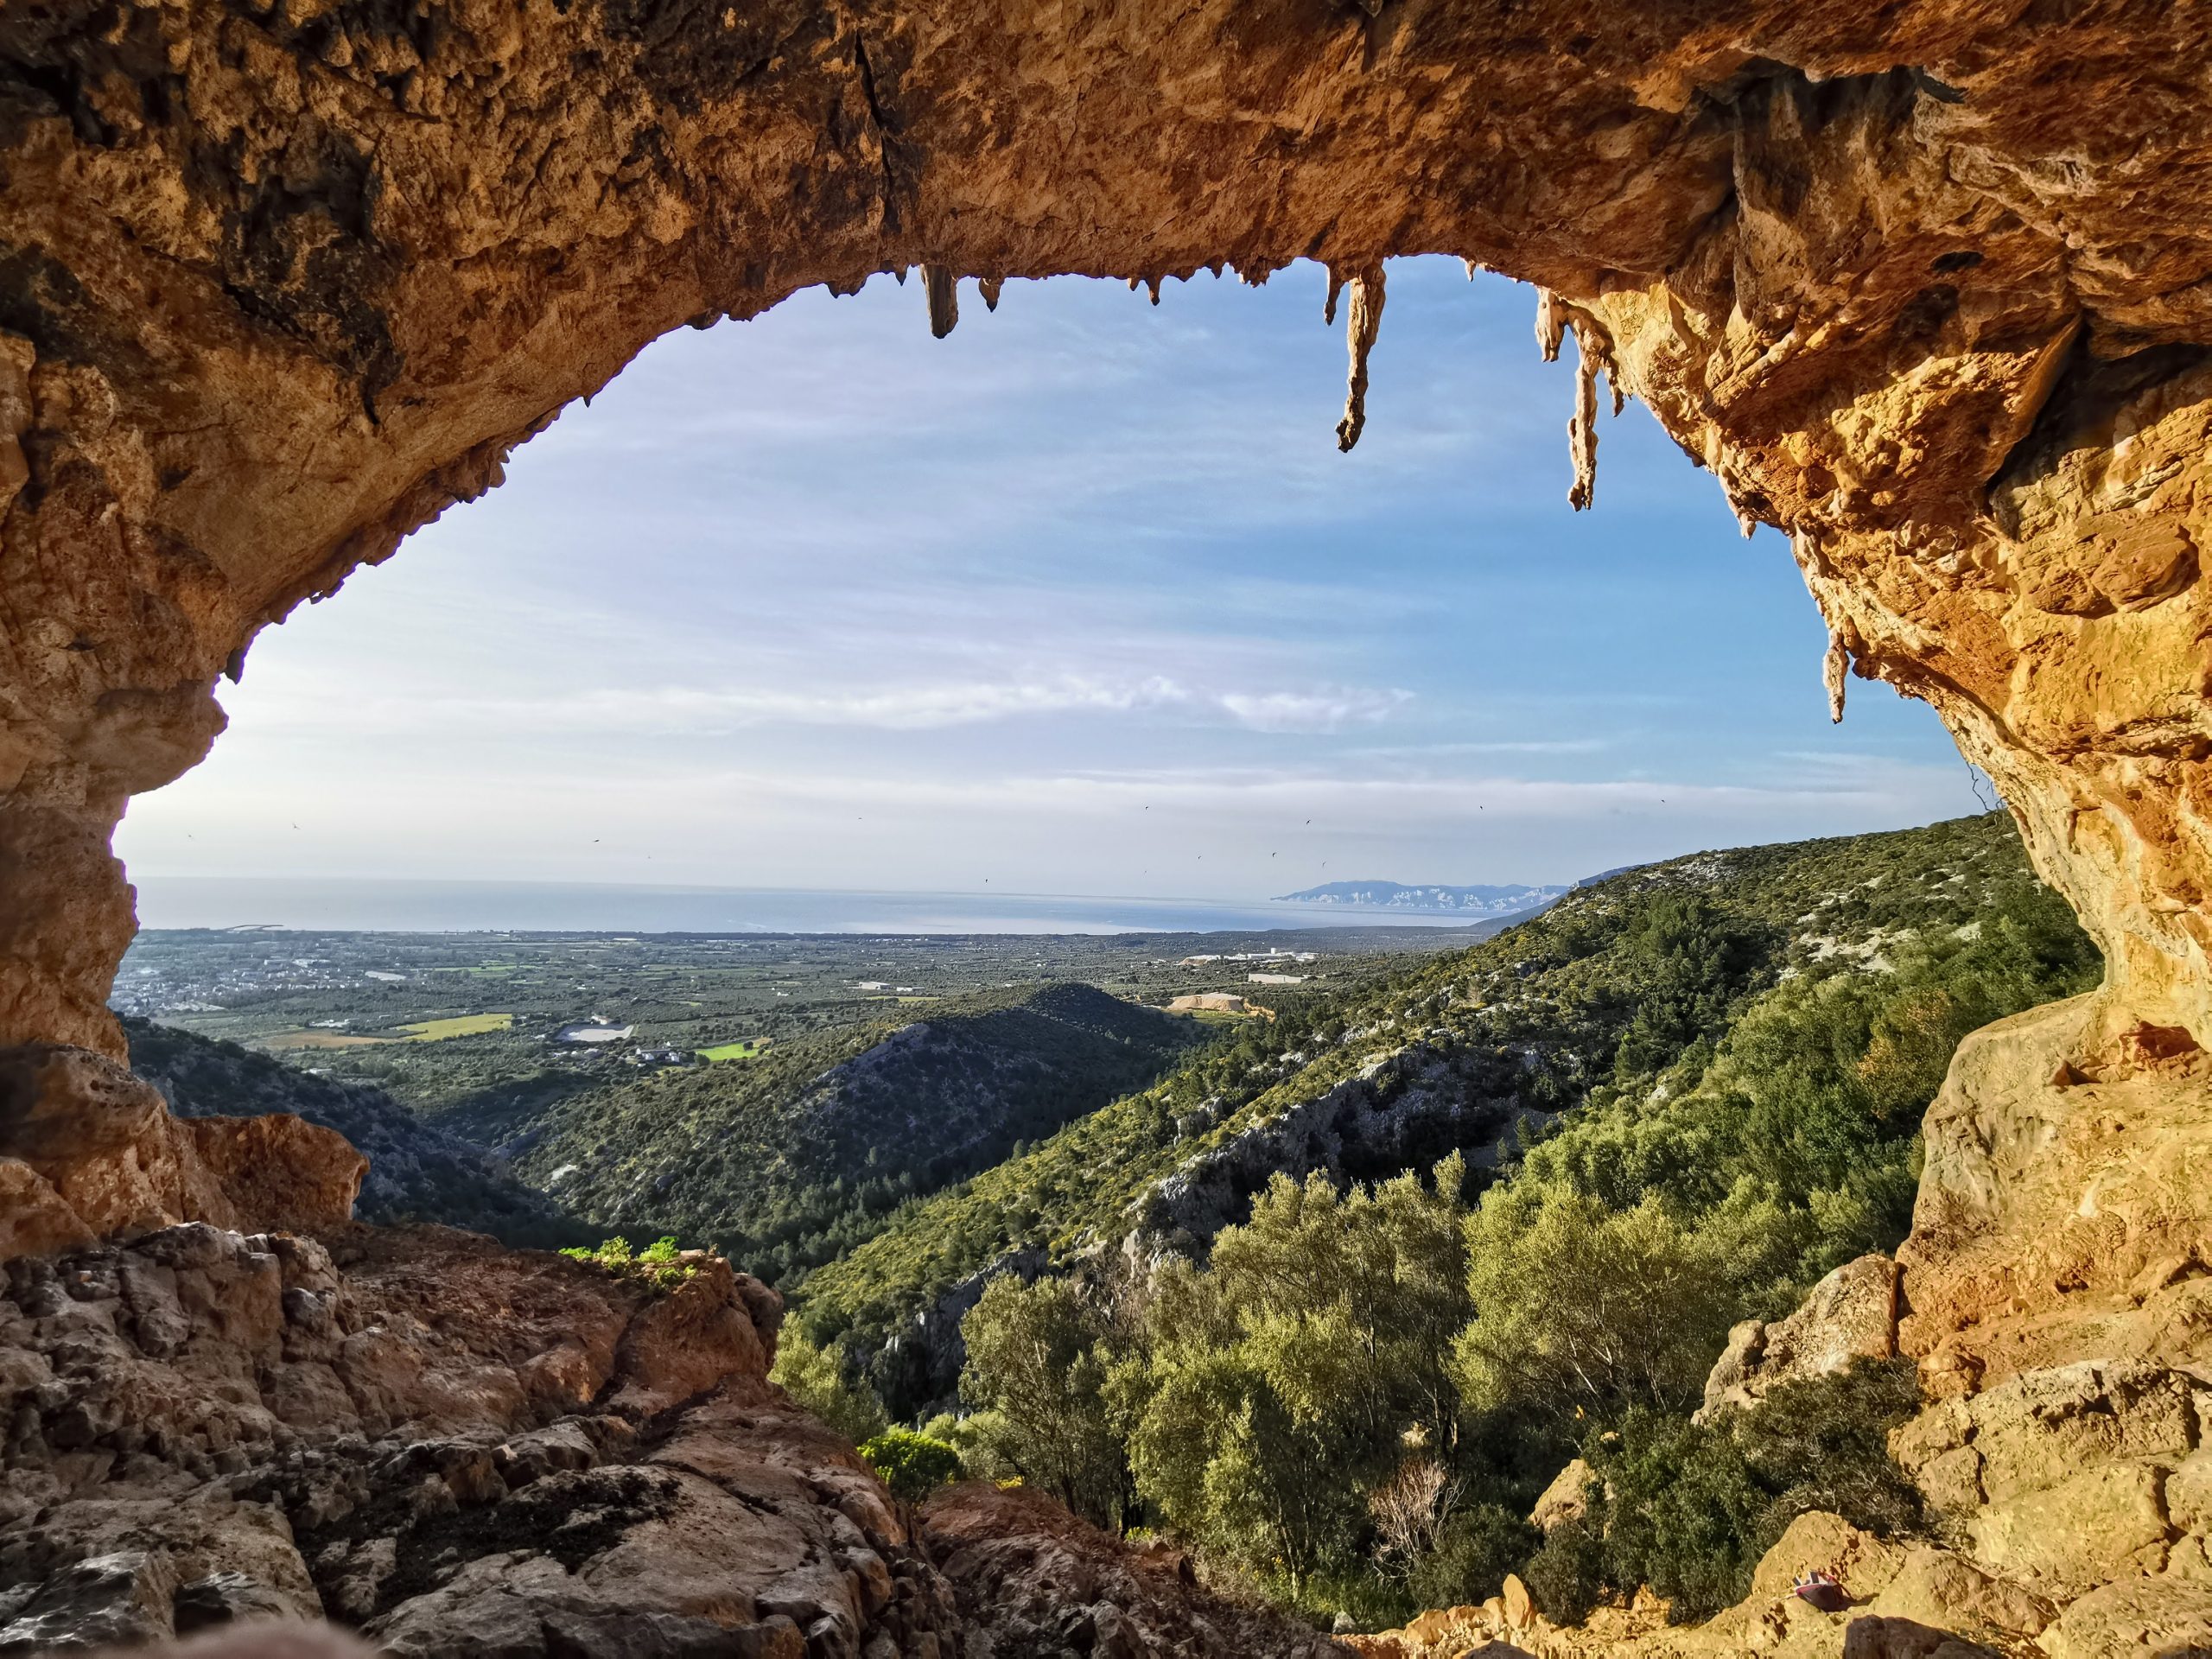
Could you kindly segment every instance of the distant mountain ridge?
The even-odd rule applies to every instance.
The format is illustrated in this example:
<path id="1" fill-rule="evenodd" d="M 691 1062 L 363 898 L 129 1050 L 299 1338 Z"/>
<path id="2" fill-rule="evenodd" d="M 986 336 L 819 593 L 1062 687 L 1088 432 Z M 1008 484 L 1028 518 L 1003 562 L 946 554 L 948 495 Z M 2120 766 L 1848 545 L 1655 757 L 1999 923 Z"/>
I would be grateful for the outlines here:
<path id="1" fill-rule="evenodd" d="M 1433 885 L 1413 886 L 1387 880 L 1368 880 L 1332 882 L 1276 898 L 1273 902 L 1352 906 L 1376 908 L 1458 912 L 1483 916 L 1497 916 L 1529 910 L 1554 902 L 1570 890 L 1567 887 L 1518 884 L 1459 886 Z"/>

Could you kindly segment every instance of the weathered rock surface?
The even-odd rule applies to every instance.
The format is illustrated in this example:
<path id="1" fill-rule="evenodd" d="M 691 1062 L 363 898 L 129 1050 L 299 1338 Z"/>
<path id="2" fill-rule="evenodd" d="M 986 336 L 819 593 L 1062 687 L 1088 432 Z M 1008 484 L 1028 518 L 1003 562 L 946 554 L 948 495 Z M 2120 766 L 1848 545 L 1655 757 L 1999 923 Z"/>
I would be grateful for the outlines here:
<path id="1" fill-rule="evenodd" d="M 1271 1659 L 1327 1659 L 1343 1649 L 1289 1619 L 1209 1594 L 1198 1584 L 1189 1557 L 1166 1548 L 1135 1552 L 1034 1492 L 970 1481 L 931 1498 L 920 1517 L 920 1537 L 937 1560 L 968 1624 L 974 1651 L 1059 1659 L 1090 1654 L 1103 1659 L 1202 1659 L 1224 1655 L 1269 1656 Z"/>
<path id="2" fill-rule="evenodd" d="M 710 1654 L 956 1654 L 959 1624 L 950 1595 L 880 1486 L 848 1446 L 796 1409 L 765 1380 L 781 1308 L 772 1292 L 711 1259 L 664 1294 L 552 1255 L 505 1253 L 485 1239 L 437 1229 L 245 1236 L 195 1223 L 105 1248 L 11 1264 L 1 1306 L 0 1652 L 143 1641 L 255 1617 L 330 1618 L 366 1631 L 386 1652 L 410 1656 Z"/>
<path id="3" fill-rule="evenodd" d="M 273 1227 L 315 1228 L 347 1222 L 367 1163 L 340 1135 L 284 1113 L 254 1118 L 175 1119 L 156 1090 L 106 1058 L 73 1047 L 32 1045 L 0 1052 L 0 1192 L 10 1200 L 0 1214 L 0 1259 L 88 1243 L 97 1236 L 135 1233 L 195 1220 L 228 1228 L 251 1216 Z"/>
<path id="4" fill-rule="evenodd" d="M 1570 1461 L 1551 1482 L 1532 1507 L 1529 1520 L 1548 1535 L 1560 1527 L 1584 1518 L 1590 1508 L 1589 1490 L 1596 1477 L 1587 1461 L 1579 1456 Z"/>

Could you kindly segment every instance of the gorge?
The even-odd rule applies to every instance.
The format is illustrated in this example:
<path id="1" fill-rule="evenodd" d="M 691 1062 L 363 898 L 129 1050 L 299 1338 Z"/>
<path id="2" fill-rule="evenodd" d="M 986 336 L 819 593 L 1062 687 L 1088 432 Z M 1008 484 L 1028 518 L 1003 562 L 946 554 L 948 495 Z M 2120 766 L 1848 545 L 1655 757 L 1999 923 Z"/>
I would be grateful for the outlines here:
<path id="1" fill-rule="evenodd" d="M 1929 1403 L 1898 1455 L 1964 1523 L 1955 1564 L 2048 1610 L 1998 1630 L 2064 1655 L 2212 1645 L 2202 1449 L 2212 1345 L 2212 995 L 2205 495 L 2212 425 L 2212 37 L 2202 6 L 2119 0 L 1674 0 L 1602 13 L 1562 0 L 1254 0 L 1218 7 L 632 1 L 29 0 L 0 17 L 0 1259 L 8 1260 L 9 1489 L 2 1642 L 160 1637 L 255 1607 L 338 1614 L 404 1652 L 457 1651 L 504 1618 L 519 1651 L 937 1652 L 997 1618 L 1008 1650 L 1277 1651 L 1281 1634 L 1178 1630 L 1099 1590 L 1105 1568 L 1046 1573 L 1088 1635 L 1052 1637 L 976 1565 L 939 1572 L 868 1477 L 761 1381 L 774 1299 L 713 1263 L 650 1306 L 451 1236 L 352 1230 L 359 1159 L 334 1135 L 287 1120 L 177 1119 L 128 1072 L 107 994 L 134 918 L 109 837 L 126 803 L 202 759 L 255 635 L 499 480 L 503 457 L 660 334 L 920 266 L 938 332 L 959 323 L 958 284 L 1074 272 L 1147 283 L 1320 260 L 1349 288 L 1352 443 L 1391 256 L 1442 251 L 1533 283 L 1541 351 L 1574 343 L 1575 506 L 1596 488 L 1598 380 L 1644 402 L 1751 525 L 1783 529 L 1831 635 L 1823 671 L 1839 718 L 1853 676 L 1927 701 L 2004 793 L 2035 861 L 2104 951 L 2104 985 L 1968 1039 L 1927 1122 L 1927 1166 L 1887 1341 L 1916 1361 Z M 707 1510 L 776 1570 L 700 1591 L 662 1541 Z M 1965 1602 L 1852 1624 L 1859 1652 L 1936 1651 Z M 1702 1638 L 1730 1652 L 1846 1643 L 1846 1624 L 1719 1623 Z M 569 1330 L 512 1313 L 537 1295 L 580 1304 Z M 531 1492 L 575 1486 L 550 1543 Z M 372 1550 L 378 1525 L 423 1559 Z"/>

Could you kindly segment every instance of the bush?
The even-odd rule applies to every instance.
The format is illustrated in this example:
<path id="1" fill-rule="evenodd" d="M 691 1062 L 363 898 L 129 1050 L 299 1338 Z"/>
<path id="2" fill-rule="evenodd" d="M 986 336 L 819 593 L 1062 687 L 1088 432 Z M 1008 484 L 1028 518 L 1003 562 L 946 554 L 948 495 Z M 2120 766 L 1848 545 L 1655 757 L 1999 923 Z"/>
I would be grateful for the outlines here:
<path id="1" fill-rule="evenodd" d="M 1536 1529 L 1513 1511 L 1496 1503 L 1470 1504 L 1452 1515 L 1434 1550 L 1415 1564 L 1408 1582 L 1415 1599 L 1424 1609 L 1477 1605 L 1502 1591 L 1503 1578 L 1530 1555 L 1542 1536 Z"/>
<path id="2" fill-rule="evenodd" d="M 1909 1535 L 1923 1522 L 1921 1498 L 1888 1454 L 1887 1433 L 1919 1408 L 1916 1373 L 1910 1360 L 1860 1361 L 1843 1374 L 1783 1384 L 1752 1409 L 1702 1426 L 1649 1409 L 1636 1409 L 1587 1453 L 1605 1490 L 1585 1524 L 1559 1530 L 1522 1572 L 1534 1596 L 1554 1619 L 1581 1616 L 1605 1589 L 1625 1595 L 1643 1584 L 1667 1599 L 1677 1623 L 1709 1618 L 1746 1595 L 1756 1564 L 1798 1515 L 1826 1510 L 1879 1535 Z"/>
<path id="3" fill-rule="evenodd" d="M 860 1454 L 900 1502 L 918 1503 L 932 1491 L 959 1478 L 963 1471 L 959 1452 L 952 1446 L 911 1430 L 893 1427 L 859 1446 Z"/>
<path id="4" fill-rule="evenodd" d="M 1815 1510 L 1836 1512 L 1854 1525 L 1884 1536 L 1909 1534 L 1924 1524 L 1922 1497 L 1888 1453 L 1888 1433 L 1918 1411 L 1921 1402 L 1916 1369 L 1910 1359 L 1861 1360 L 1842 1373 L 1784 1384 L 1733 1423 L 1734 1438 L 1763 1487 L 1774 1494 L 1758 1529 L 1762 1551 L 1775 1541 L 1798 1515 Z"/>
<path id="5" fill-rule="evenodd" d="M 1761 1550 L 1762 1523 L 1772 1496 L 1762 1487 L 1729 1431 L 1637 1409 L 1626 1416 L 1617 1440 L 1597 1449 L 1592 1465 L 1611 1491 L 1603 1505 L 1605 1577 L 1614 1588 L 1626 1592 L 1643 1583 L 1670 1602 L 1670 1618 L 1677 1623 L 1704 1618 L 1733 1604 L 1746 1592 Z"/>
<path id="6" fill-rule="evenodd" d="M 1521 1569 L 1521 1575 L 1537 1608 L 1554 1623 L 1566 1625 L 1580 1624 L 1596 1607 L 1605 1586 L 1605 1545 L 1599 1526 L 1580 1519 L 1557 1527 Z"/>

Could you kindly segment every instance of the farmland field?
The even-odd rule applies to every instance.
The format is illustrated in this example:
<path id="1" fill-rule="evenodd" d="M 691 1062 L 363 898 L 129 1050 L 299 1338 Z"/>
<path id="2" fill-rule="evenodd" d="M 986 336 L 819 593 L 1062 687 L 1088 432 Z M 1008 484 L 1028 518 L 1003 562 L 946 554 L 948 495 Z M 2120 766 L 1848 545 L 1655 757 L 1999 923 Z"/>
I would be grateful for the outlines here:
<path id="1" fill-rule="evenodd" d="M 425 1020 L 396 1027 L 410 1041 L 429 1042 L 510 1029 L 514 1017 L 512 1013 L 486 1013 Z"/>
<path id="2" fill-rule="evenodd" d="M 697 1050 L 699 1057 L 709 1062 L 753 1059 L 758 1056 L 766 1045 L 766 1039 L 756 1039 L 728 1043 Z"/>

